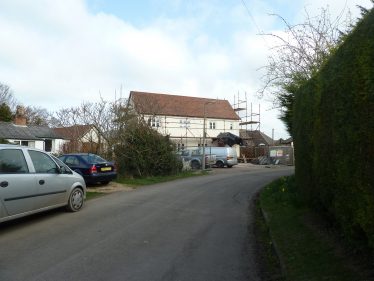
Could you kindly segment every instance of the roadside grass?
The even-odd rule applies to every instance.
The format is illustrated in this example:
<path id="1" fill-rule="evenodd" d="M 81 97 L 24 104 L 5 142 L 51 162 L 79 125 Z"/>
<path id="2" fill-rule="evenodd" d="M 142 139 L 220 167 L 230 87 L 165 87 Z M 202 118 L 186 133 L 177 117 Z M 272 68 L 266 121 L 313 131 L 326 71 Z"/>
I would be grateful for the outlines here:
<path id="1" fill-rule="evenodd" d="M 86 200 L 88 200 L 100 197 L 105 195 L 106 193 L 101 192 L 97 192 L 87 191 L 86 194 Z"/>
<path id="2" fill-rule="evenodd" d="M 205 175 L 209 174 L 209 170 L 204 170 L 206 171 L 197 170 L 199 171 L 187 171 L 180 173 L 176 175 L 164 176 L 153 177 L 139 178 L 127 178 L 123 177 L 121 178 L 117 178 L 115 182 L 122 184 L 124 184 L 132 188 L 134 188 L 146 185 L 150 185 L 174 180 L 179 179 L 192 177 Z M 86 199 L 88 200 L 93 199 L 110 193 L 104 192 L 100 192 L 100 188 L 95 191 L 87 191 L 86 194 Z"/>
<path id="3" fill-rule="evenodd" d="M 297 195 L 293 176 L 282 178 L 265 187 L 260 194 L 258 208 L 262 208 L 265 217 L 266 225 L 262 225 L 262 233 L 265 238 L 261 239 L 257 239 L 266 250 L 264 260 L 268 268 L 268 280 L 312 281 L 314 280 L 345 281 L 369 280 L 360 278 L 354 267 L 348 262 L 348 258 L 343 254 L 334 238 L 330 237 L 326 229 L 321 228 L 319 223 L 315 221 L 316 216 L 312 211 L 305 207 Z M 274 279 L 274 274 L 277 275 L 277 268 L 282 268 L 284 279 L 280 277 Z M 272 249 L 275 249 L 279 256 L 279 262 L 272 256 Z M 257 215 L 257 221 L 261 221 L 261 216 Z M 270 236 L 272 240 L 266 239 L 266 235 Z"/>
<path id="4" fill-rule="evenodd" d="M 255 202 L 255 229 L 254 227 L 256 242 L 256 255 L 258 262 L 261 278 L 261 280 L 266 281 L 283 281 L 285 280 L 283 276 L 279 260 L 274 250 L 273 243 L 269 232 L 269 228 L 263 216 L 262 211 L 260 205 L 259 197 L 256 197 Z"/>
<path id="5" fill-rule="evenodd" d="M 146 185 L 150 185 L 165 182 L 171 181 L 173 180 L 186 178 L 204 175 L 206 175 L 209 173 L 207 170 L 203 171 L 197 170 L 199 171 L 186 171 L 175 175 L 163 176 L 148 177 L 142 178 L 129 178 L 123 177 L 116 180 L 116 182 L 130 186 L 135 188 L 141 186 Z"/>

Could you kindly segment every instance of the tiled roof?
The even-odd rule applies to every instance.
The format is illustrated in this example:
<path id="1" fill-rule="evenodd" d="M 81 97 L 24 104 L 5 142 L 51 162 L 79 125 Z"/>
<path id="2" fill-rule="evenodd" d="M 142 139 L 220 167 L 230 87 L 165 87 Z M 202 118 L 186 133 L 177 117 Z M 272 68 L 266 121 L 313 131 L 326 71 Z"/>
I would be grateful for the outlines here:
<path id="1" fill-rule="evenodd" d="M 210 99 L 194 97 L 173 95 L 152 93 L 132 91 L 130 93 L 130 100 L 132 101 L 136 111 L 140 114 L 152 115 L 175 116 L 204 118 L 204 104 L 205 106 L 205 118 L 240 120 L 240 119 L 227 100 Z"/>
<path id="2" fill-rule="evenodd" d="M 67 127 L 55 128 L 52 130 L 56 131 L 54 132 L 66 139 L 72 139 L 74 140 L 79 139 L 85 136 L 93 127 L 92 125 L 75 125 L 73 126 Z"/>
<path id="3" fill-rule="evenodd" d="M 51 139 L 57 139 L 61 137 L 55 133 L 51 128 L 44 126 L 19 126 L 12 123 L 6 122 L 0 122 L 0 139 L 8 139 L 31 140 L 38 140 L 46 138 Z"/>

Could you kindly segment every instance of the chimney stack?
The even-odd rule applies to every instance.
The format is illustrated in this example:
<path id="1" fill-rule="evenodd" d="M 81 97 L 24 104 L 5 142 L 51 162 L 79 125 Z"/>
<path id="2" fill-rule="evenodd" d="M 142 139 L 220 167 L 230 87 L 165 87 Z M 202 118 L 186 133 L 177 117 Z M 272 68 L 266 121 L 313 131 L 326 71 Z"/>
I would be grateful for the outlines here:
<path id="1" fill-rule="evenodd" d="M 25 114 L 25 108 L 22 106 L 17 106 L 15 118 L 14 123 L 16 125 L 22 126 L 26 126 L 27 122 L 26 122 L 27 120 Z"/>

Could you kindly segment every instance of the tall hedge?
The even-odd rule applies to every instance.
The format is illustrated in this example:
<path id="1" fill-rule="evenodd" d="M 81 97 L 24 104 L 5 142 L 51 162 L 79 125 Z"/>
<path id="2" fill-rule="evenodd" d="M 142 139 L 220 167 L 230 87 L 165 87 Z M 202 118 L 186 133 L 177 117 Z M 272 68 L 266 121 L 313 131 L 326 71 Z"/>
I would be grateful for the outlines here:
<path id="1" fill-rule="evenodd" d="M 367 246 L 374 250 L 374 137 L 374 10 L 372 9 L 362 19 L 317 75 L 300 88 L 296 95 L 294 108 L 293 133 L 295 145 L 296 171 L 296 180 L 301 192 L 311 205 L 324 212 L 340 225 L 345 235 L 353 242 L 364 242 L 363 246 Z"/>

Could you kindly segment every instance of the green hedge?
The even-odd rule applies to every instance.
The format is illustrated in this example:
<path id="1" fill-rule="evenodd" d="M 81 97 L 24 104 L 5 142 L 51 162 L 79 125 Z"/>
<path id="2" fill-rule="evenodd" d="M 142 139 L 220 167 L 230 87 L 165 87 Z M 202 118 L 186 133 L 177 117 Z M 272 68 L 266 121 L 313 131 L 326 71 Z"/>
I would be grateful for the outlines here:
<path id="1" fill-rule="evenodd" d="M 115 146 L 116 159 L 118 166 L 119 177 L 143 177 L 162 176 L 178 174 L 182 168 L 182 164 L 175 153 L 174 149 L 174 145 L 170 140 L 168 136 L 164 136 L 159 133 L 146 124 L 141 120 L 136 120 L 128 123 L 122 135 L 118 138 L 118 142 Z"/>
<path id="2" fill-rule="evenodd" d="M 293 133 L 295 145 L 296 171 L 296 181 L 300 191 L 310 204 L 324 212 L 340 225 L 346 237 L 353 242 L 365 242 L 360 245 L 374 249 L 374 169 L 373 165 L 374 157 L 373 149 L 374 145 L 374 12 L 372 8 L 363 18 L 318 74 L 299 89 L 296 95 L 294 108 Z"/>

